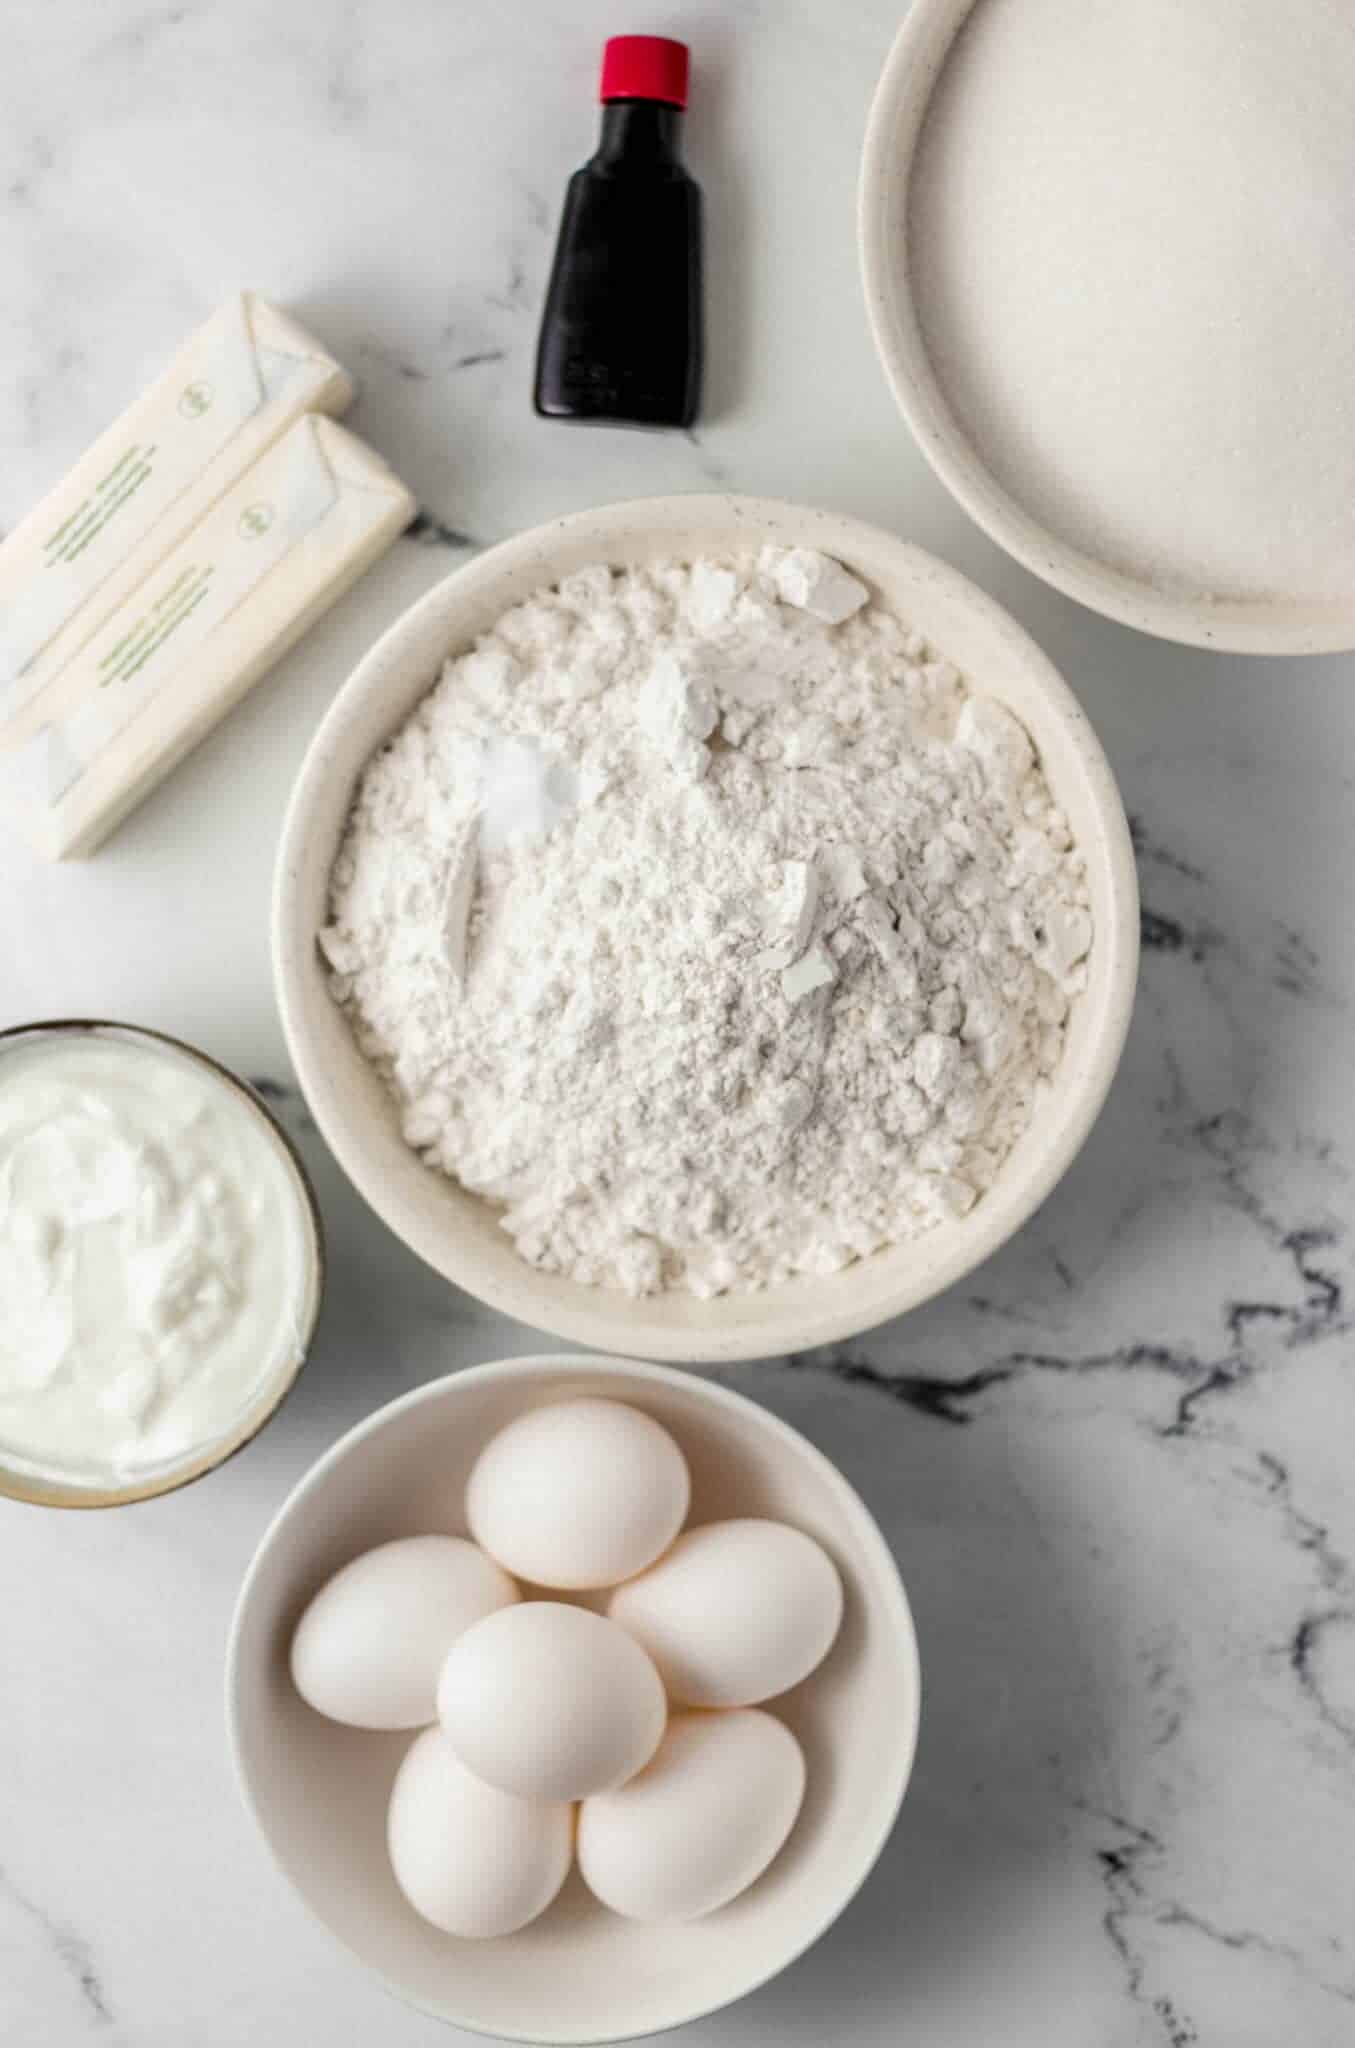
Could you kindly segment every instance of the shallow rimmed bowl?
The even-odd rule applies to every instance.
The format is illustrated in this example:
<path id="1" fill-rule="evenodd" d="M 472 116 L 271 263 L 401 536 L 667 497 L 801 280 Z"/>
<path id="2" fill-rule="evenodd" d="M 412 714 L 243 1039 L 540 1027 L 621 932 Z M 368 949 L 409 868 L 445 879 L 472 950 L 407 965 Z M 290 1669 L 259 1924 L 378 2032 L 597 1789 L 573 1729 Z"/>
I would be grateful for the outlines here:
<path id="1" fill-rule="evenodd" d="M 913 1763 L 921 1702 L 917 1648 L 908 1602 L 892 1554 L 867 1508 L 840 1472 L 798 1432 L 748 1399 L 692 1374 L 626 1360 L 538 1356 L 469 1367 L 384 1406 L 338 1442 L 297 1486 L 264 1536 L 240 1592 L 228 1652 L 226 1705 L 240 1786 L 277 1864 L 311 1913 L 394 1994 L 448 2022 L 504 2038 L 562 2044 L 621 2040 L 678 2025 L 730 2003 L 773 1977 L 822 1934 L 864 1881 L 893 1827 Z M 462 1504 L 468 1470 L 489 1436 L 524 1409 L 577 1395 L 611 1396 L 650 1413 L 678 1438 L 693 1474 L 691 1524 L 747 1513 L 788 1520 L 822 1542 L 837 1563 L 846 1593 L 842 1631 L 823 1666 L 769 1707 L 795 1731 L 807 1758 L 806 1800 L 787 1845 L 760 1881 L 721 1912 L 684 1926 L 651 1927 L 620 1919 L 593 1901 L 576 1873 L 542 1919 L 496 1941 L 462 1941 L 427 1926 L 398 1893 L 385 1852 L 385 1816 L 393 1774 L 411 1736 L 373 1734 L 325 1721 L 297 1696 L 287 1671 L 290 1636 L 307 1601 L 335 1569 L 374 1543 L 427 1531 L 465 1532 Z"/>
<path id="2" fill-rule="evenodd" d="M 797 506 L 751 498 L 688 496 L 623 504 L 567 517 L 488 550 L 429 592 L 377 644 L 338 694 L 303 763 L 283 830 L 274 897 L 274 967 L 283 1023 L 298 1076 L 317 1123 L 352 1182 L 394 1231 L 440 1273 L 507 1314 L 590 1347 L 689 1362 L 758 1357 L 836 1341 L 918 1305 L 971 1271 L 1027 1220 L 1066 1170 L 1091 1128 L 1115 1072 L 1131 1013 L 1137 962 L 1138 904 L 1134 862 L 1123 807 L 1107 761 L 1083 711 L 1053 666 L 1010 616 L 958 573 L 898 537 L 857 521 Z M 832 1273 L 704 1302 L 677 1291 L 640 1300 L 537 1271 L 520 1259 L 490 1206 L 429 1169 L 402 1141 L 394 1104 L 358 1050 L 343 1014 L 331 997 L 315 937 L 325 919 L 327 881 L 362 768 L 432 685 L 446 656 L 465 649 L 511 605 L 592 561 L 628 566 L 656 559 L 756 549 L 767 541 L 822 548 L 845 563 L 974 681 L 1013 709 L 1037 743 L 1046 775 L 1085 856 L 1095 934 L 1087 991 L 1073 1006 L 1064 1056 L 1037 1116 L 1009 1157 L 998 1182 L 966 1217 Z"/>
<path id="3" fill-rule="evenodd" d="M 171 1493 L 214 1470 L 245 1447 L 275 1414 L 298 1378 L 313 1338 L 323 1296 L 325 1269 L 323 1224 L 312 1184 L 295 1145 L 258 1094 L 234 1073 L 199 1048 L 167 1034 L 144 1027 L 100 1019 L 59 1019 L 33 1022 L 0 1030 L 0 1059 L 7 1044 L 31 1037 L 68 1032 L 118 1037 L 167 1049 L 208 1071 L 235 1093 L 280 1151 L 291 1171 L 307 1237 L 308 1269 L 295 1357 L 288 1358 L 227 1433 L 164 1471 L 119 1485 L 76 1483 L 29 1473 L 6 1462 L 0 1450 L 0 1495 L 35 1505 L 65 1508 L 102 1508 L 126 1505 Z"/>
<path id="4" fill-rule="evenodd" d="M 1203 648 L 1259 655 L 1297 655 L 1355 648 L 1355 607 L 1312 603 L 1218 600 L 1172 594 L 1113 567 L 1054 534 L 999 483 L 975 443 L 956 419 L 926 347 L 913 286 L 908 215 L 913 168 L 930 101 L 955 39 L 979 0 L 913 0 L 881 74 L 868 117 L 858 194 L 858 236 L 866 303 L 875 342 L 893 394 L 927 461 L 955 498 L 996 543 L 1037 576 L 1101 614 L 1158 637 Z"/>

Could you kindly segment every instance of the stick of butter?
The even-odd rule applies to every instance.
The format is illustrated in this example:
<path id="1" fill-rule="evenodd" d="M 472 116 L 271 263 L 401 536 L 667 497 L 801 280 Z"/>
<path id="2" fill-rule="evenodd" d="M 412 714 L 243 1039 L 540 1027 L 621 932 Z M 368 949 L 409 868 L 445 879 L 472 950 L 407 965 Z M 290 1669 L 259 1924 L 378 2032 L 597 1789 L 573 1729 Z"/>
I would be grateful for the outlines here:
<path id="1" fill-rule="evenodd" d="M 219 501 L 70 661 L 45 697 L 45 722 L 18 744 L 0 748 L 0 798 L 40 852 L 55 860 L 89 854 L 394 539 L 415 513 L 413 497 L 372 450 L 330 419 L 308 417 L 297 422 Z"/>
<path id="2" fill-rule="evenodd" d="M 160 379 L 106 431 L 64 479 L 0 545 L 0 742 L 16 739 L 41 719 L 40 697 L 113 610 L 153 573 L 166 554 L 258 457 L 306 411 L 343 412 L 354 396 L 352 380 L 310 335 L 256 293 L 238 293 L 182 347 Z"/>

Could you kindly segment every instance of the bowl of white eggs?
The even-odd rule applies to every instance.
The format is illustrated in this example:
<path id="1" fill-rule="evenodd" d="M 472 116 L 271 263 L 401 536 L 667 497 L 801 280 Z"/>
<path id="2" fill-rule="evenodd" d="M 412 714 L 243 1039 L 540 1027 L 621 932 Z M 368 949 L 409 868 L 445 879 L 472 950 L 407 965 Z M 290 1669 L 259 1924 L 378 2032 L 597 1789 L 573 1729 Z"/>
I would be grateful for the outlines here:
<path id="1" fill-rule="evenodd" d="M 673 2027 L 731 2003 L 775 1975 L 822 1934 L 867 1876 L 896 1820 L 915 1754 L 920 1698 L 916 1638 L 897 1566 L 872 1516 L 839 1471 L 799 1433 L 739 1394 L 676 1369 L 608 1358 L 546 1357 L 503 1361 L 461 1371 L 394 1401 L 341 1439 L 298 1485 L 263 1538 L 240 1593 L 227 1660 L 228 1721 L 241 1790 L 284 1877 L 318 1920 L 396 1995 L 449 2023 L 509 2039 L 559 2044 L 623 2040 Z"/>

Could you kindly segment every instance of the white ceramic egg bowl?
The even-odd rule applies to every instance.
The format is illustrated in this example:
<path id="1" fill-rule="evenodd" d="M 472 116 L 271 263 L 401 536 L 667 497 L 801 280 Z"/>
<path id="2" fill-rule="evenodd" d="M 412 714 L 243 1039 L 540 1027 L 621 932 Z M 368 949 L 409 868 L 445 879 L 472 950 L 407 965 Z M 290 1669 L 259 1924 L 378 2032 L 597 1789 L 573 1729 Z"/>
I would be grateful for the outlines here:
<path id="1" fill-rule="evenodd" d="M 919 1663 L 909 1605 L 890 1551 L 868 1510 L 840 1473 L 797 1432 L 744 1397 L 677 1370 L 611 1358 L 540 1357 L 483 1364 L 430 1384 L 381 1409 L 338 1442 L 296 1487 L 262 1540 L 239 1596 L 227 1660 L 228 1721 L 241 1788 L 279 1867 L 312 1914 L 396 1995 L 448 2022 L 509 2039 L 558 2044 L 612 2042 L 673 2027 L 730 2003 L 775 1975 L 820 1935 L 861 1885 L 891 1831 L 912 1766 L 919 1716 Z M 815 1537 L 837 1562 L 846 1594 L 842 1631 L 823 1666 L 768 1708 L 795 1731 L 808 1764 L 805 1803 L 787 1844 L 763 1877 L 722 1911 L 686 1925 L 653 1927 L 619 1918 L 593 1900 L 576 1873 L 540 1920 L 497 1941 L 460 1941 L 424 1923 L 398 1892 L 387 1858 L 384 1823 L 392 1778 L 411 1737 L 358 1731 L 321 1718 L 294 1691 L 287 1662 L 291 1633 L 308 1600 L 339 1566 L 380 1541 L 431 1531 L 462 1533 L 465 1480 L 481 1447 L 524 1409 L 579 1395 L 607 1395 L 646 1411 L 673 1433 L 689 1462 L 693 1486 L 689 1525 L 750 1513 L 788 1521 Z"/>
<path id="2" fill-rule="evenodd" d="M 839 1340 L 915 1307 L 965 1275 L 1006 1241 L 1047 1197 L 1087 1137 L 1117 1067 L 1131 1011 L 1137 964 L 1138 904 L 1134 861 L 1122 804 L 1105 756 L 1078 702 L 1044 655 L 1005 612 L 959 574 L 890 533 L 824 512 L 752 498 L 687 496 L 623 504 L 562 519 L 487 551 L 432 590 L 383 636 L 340 692 L 306 756 L 284 825 L 274 898 L 274 966 L 282 1020 L 300 1083 L 322 1133 L 359 1192 L 403 1240 L 446 1277 L 508 1315 L 590 1347 L 689 1362 L 761 1357 Z M 840 560 L 983 690 L 1008 705 L 1035 739 L 1046 776 L 1084 854 L 1095 932 L 1087 991 L 1073 1007 L 1063 1060 L 1037 1113 L 992 1188 L 967 1216 L 829 1274 L 703 1301 L 678 1291 L 639 1300 L 536 1270 L 520 1258 L 490 1206 L 426 1166 L 402 1141 L 394 1103 L 356 1047 L 346 1018 L 331 998 L 315 936 L 325 920 L 328 878 L 361 770 L 434 683 L 448 654 L 465 650 L 513 604 L 593 561 L 624 567 L 654 560 L 757 550 L 766 542 L 817 547 Z"/>

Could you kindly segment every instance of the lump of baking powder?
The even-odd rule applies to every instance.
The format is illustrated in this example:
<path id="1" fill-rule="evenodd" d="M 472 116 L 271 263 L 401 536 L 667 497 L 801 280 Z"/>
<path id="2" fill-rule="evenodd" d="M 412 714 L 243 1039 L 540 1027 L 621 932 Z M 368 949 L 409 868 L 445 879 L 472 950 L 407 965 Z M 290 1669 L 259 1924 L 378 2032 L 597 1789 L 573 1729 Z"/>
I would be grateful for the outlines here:
<path id="1" fill-rule="evenodd" d="M 694 781 L 703 775 L 710 759 L 704 743 L 718 721 L 718 712 L 712 692 L 697 676 L 692 662 L 669 649 L 659 655 L 640 690 L 636 709 L 638 722 L 678 773 Z"/>
<path id="2" fill-rule="evenodd" d="M 492 735 L 485 740 L 481 755 L 481 808 L 479 816 L 479 843 L 486 854 L 499 853 L 515 840 L 543 839 L 578 800 L 577 777 L 571 760 L 535 739 Z"/>
<path id="3" fill-rule="evenodd" d="M 829 624 L 839 624 L 862 607 L 868 598 L 867 587 L 832 559 L 806 547 L 786 549 L 766 547 L 759 564 L 779 598 Z"/>

